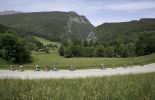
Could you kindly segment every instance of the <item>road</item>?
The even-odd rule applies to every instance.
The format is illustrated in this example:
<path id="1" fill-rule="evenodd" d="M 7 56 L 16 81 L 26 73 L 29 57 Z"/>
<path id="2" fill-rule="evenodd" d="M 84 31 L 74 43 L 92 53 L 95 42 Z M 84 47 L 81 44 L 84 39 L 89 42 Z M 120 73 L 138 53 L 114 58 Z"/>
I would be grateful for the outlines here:
<path id="1" fill-rule="evenodd" d="M 155 63 L 151 63 L 153 64 L 150 64 L 142 66 L 136 66 L 124 68 L 123 67 L 119 67 L 114 69 L 110 68 L 107 68 L 103 70 L 99 69 L 92 69 L 78 70 L 72 71 L 66 70 L 50 71 L 47 72 L 41 71 L 26 70 L 22 72 L 18 71 L 2 70 L 0 70 L 0 79 L 8 78 L 12 78 L 27 79 L 38 79 L 55 78 L 79 78 L 92 77 L 103 76 L 120 75 L 130 74 L 133 73 L 131 74 L 144 73 L 155 72 Z"/>

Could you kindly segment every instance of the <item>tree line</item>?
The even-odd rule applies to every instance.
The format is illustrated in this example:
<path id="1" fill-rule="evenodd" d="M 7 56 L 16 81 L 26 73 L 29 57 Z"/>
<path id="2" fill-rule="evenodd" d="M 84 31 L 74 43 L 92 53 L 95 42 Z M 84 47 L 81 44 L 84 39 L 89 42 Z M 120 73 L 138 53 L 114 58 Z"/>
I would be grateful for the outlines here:
<path id="1" fill-rule="evenodd" d="M 59 49 L 59 53 L 60 55 L 68 58 L 71 57 L 132 57 L 145 55 L 150 54 L 154 52 L 155 52 L 155 44 L 154 46 L 155 40 L 155 32 L 153 31 L 149 32 L 144 32 L 138 33 L 137 38 L 138 39 L 134 42 L 125 43 L 125 42 L 119 40 L 119 41 L 112 42 L 114 43 L 110 45 L 103 45 L 97 42 L 90 42 L 84 41 L 84 42 L 80 40 L 73 40 L 70 42 L 64 42 L 63 44 Z"/>

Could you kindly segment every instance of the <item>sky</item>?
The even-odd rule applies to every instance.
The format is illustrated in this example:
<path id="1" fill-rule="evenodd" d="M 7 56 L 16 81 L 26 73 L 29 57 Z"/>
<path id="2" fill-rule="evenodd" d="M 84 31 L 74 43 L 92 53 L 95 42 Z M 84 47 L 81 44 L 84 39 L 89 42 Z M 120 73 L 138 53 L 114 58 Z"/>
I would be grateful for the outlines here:
<path id="1" fill-rule="evenodd" d="M 13 10 L 27 12 L 31 12 L 50 11 L 74 11 L 78 13 L 79 15 L 83 15 L 87 17 L 92 24 L 96 26 L 106 22 L 121 22 L 126 21 L 137 20 L 141 18 L 155 18 L 155 0 L 0 0 L 0 11 L 9 10 Z"/>

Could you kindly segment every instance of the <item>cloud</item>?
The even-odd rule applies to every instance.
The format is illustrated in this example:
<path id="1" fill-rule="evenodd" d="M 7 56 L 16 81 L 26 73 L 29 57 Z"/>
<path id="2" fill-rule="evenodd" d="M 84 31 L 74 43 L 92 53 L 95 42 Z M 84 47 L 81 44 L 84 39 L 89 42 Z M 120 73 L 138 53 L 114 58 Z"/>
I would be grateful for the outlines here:
<path id="1" fill-rule="evenodd" d="M 155 7 L 155 1 L 150 2 L 152 1 L 146 2 L 148 1 L 145 1 L 141 2 L 134 2 L 136 3 L 133 2 L 121 4 L 114 4 L 107 6 L 107 9 L 114 10 L 141 10 L 154 9 Z"/>

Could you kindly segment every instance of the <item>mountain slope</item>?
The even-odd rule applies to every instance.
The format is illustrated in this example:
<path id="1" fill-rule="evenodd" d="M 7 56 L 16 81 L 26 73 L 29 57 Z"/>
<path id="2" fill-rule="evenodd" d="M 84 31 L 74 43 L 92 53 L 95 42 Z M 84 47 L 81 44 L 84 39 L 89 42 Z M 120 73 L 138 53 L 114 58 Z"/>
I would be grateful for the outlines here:
<path id="1" fill-rule="evenodd" d="M 86 17 L 78 15 L 77 13 L 73 12 L 60 12 L 57 11 L 53 12 L 39 12 L 27 13 L 23 13 L 8 15 L 1 15 L 0 18 L 0 24 L 2 24 L 10 27 L 13 28 L 22 33 L 34 34 L 38 36 L 41 36 L 48 39 L 57 41 L 61 41 L 69 38 L 70 39 L 78 38 L 81 39 L 85 39 L 88 35 L 89 33 L 94 27 L 88 20 Z"/>
<path id="2" fill-rule="evenodd" d="M 121 41 L 126 44 L 128 44 L 128 43 L 136 41 L 138 33 L 146 31 L 155 31 L 155 18 L 144 18 L 142 19 L 141 19 L 137 21 L 124 22 L 116 23 L 105 23 L 95 28 L 93 32 L 95 33 L 95 36 L 93 34 L 93 38 L 94 37 L 96 37 L 98 42 L 105 45 L 110 45 L 117 42 Z M 92 38 L 92 37 L 88 37 L 88 39 Z"/>

